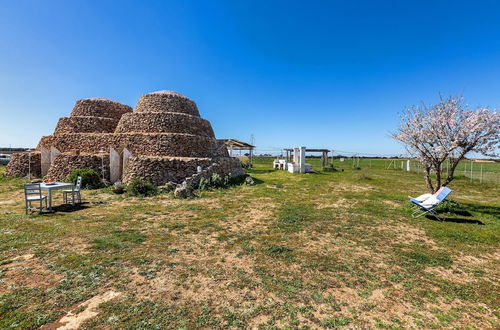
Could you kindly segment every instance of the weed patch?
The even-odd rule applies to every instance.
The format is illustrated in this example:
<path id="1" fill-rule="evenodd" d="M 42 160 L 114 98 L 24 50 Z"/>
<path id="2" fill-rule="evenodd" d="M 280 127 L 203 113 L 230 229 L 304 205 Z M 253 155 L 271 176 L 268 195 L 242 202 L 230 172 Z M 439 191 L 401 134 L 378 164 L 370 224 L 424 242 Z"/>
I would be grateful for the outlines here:
<path id="1" fill-rule="evenodd" d="M 136 230 L 126 230 L 122 231 L 118 230 L 111 234 L 103 237 L 94 239 L 92 243 L 91 249 L 98 250 L 103 250 L 118 249 L 129 248 L 135 245 L 142 243 L 146 240 L 146 236 Z"/>

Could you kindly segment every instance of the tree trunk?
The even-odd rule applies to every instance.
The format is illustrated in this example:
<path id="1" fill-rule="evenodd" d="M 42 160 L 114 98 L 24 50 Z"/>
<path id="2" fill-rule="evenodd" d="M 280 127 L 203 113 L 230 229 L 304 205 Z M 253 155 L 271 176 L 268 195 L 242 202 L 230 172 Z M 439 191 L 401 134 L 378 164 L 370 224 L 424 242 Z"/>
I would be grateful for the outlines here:
<path id="1" fill-rule="evenodd" d="M 459 157 L 452 161 L 449 173 L 443 185 L 444 186 L 448 185 L 454 178 L 454 172 L 460 161 L 463 159 L 464 155 L 465 154 L 463 154 L 459 156 Z"/>
<path id="2" fill-rule="evenodd" d="M 438 190 L 440 189 L 441 185 L 441 164 L 437 164 L 435 165 L 436 175 L 436 181 L 435 190 L 432 192 L 434 193 Z"/>
<path id="3" fill-rule="evenodd" d="M 434 189 L 431 178 L 431 167 L 427 165 L 426 165 L 425 169 L 426 173 L 426 178 L 425 176 L 426 183 L 428 188 L 431 193 L 434 193 Z"/>
<path id="4" fill-rule="evenodd" d="M 447 177 L 444 183 L 443 182 L 443 186 L 447 186 L 454 178 L 454 172 L 456 167 L 458 163 L 451 166 Z"/>

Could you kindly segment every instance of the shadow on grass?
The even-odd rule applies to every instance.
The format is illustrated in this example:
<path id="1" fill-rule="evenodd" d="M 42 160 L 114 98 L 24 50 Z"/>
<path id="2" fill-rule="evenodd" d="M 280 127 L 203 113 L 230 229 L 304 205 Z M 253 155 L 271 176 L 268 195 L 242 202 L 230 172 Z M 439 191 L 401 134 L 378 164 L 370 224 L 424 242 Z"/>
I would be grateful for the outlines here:
<path id="1" fill-rule="evenodd" d="M 440 217 L 442 220 L 443 221 L 438 220 L 438 219 L 431 215 L 426 215 L 426 218 L 430 220 L 441 222 L 445 222 L 462 223 L 470 224 L 485 225 L 482 221 L 474 219 L 456 218 L 444 217 L 440 215 Z"/>
<path id="2" fill-rule="evenodd" d="M 471 210 L 471 211 L 495 216 L 495 217 L 500 218 L 500 207 L 493 206 L 487 205 L 480 205 L 469 203 L 462 203 L 464 202 L 460 203 L 465 207 Z"/>
<path id="3" fill-rule="evenodd" d="M 66 204 L 54 206 L 52 208 L 52 212 L 44 212 L 43 215 L 53 215 L 59 213 L 57 212 L 68 213 L 76 212 L 78 211 L 90 208 L 91 207 L 89 202 L 81 202 L 83 203 L 75 204 L 75 206 L 74 206 L 70 204 Z"/>
<path id="4" fill-rule="evenodd" d="M 254 184 L 256 185 L 263 184 L 265 181 L 258 179 L 254 177 L 251 178 L 254 180 Z"/>
<path id="5" fill-rule="evenodd" d="M 497 218 L 500 218 L 500 207 L 488 205 L 481 205 L 473 203 L 457 202 L 453 200 L 445 201 L 435 210 L 440 214 L 446 214 L 462 216 L 473 216 L 473 213 L 478 213 L 487 215 L 491 215 Z"/>

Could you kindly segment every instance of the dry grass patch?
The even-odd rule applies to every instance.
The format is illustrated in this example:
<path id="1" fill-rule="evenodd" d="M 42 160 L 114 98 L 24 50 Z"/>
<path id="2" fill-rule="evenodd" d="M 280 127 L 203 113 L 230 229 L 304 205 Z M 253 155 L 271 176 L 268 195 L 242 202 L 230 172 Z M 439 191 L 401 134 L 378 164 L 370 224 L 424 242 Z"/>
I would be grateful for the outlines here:
<path id="1" fill-rule="evenodd" d="M 62 279 L 62 276 L 48 269 L 32 254 L 25 254 L 6 261 L 6 263 L 0 266 L 1 273 L 2 275 L 0 283 L 0 293 L 4 294 L 18 288 L 47 288 L 52 287 Z"/>

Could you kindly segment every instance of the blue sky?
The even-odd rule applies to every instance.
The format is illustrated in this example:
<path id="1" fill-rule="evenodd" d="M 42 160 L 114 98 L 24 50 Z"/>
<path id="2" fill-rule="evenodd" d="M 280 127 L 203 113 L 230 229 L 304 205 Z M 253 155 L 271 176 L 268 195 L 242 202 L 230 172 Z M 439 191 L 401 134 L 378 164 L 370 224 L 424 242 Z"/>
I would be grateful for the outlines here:
<path id="1" fill-rule="evenodd" d="M 41 136 L 51 134 L 59 117 L 68 116 L 76 100 L 87 97 L 107 97 L 135 107 L 139 95 L 158 90 L 175 90 L 193 99 L 198 104 L 202 117 L 210 120 L 218 138 L 234 138 L 249 141 L 252 133 L 260 151 L 267 152 L 298 145 L 375 154 L 401 154 L 403 149 L 388 136 L 398 126 L 398 112 L 406 106 L 426 102 L 435 102 L 440 94 L 463 94 L 470 105 L 487 105 L 500 108 L 500 26 L 497 20 L 500 13 L 500 3 L 495 1 L 204 1 L 50 1 L 0 0 L 0 146 L 35 146 Z"/>

